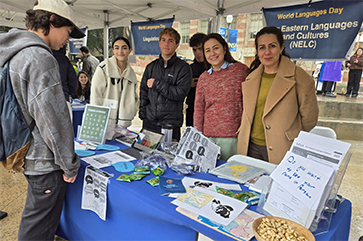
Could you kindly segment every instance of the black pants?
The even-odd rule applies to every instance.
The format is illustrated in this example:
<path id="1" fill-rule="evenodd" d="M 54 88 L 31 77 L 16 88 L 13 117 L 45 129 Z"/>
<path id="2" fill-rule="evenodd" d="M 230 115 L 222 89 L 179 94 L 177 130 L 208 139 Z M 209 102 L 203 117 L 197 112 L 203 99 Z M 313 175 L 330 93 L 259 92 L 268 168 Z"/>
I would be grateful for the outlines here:
<path id="1" fill-rule="evenodd" d="M 335 82 L 333 81 L 323 81 L 322 91 L 323 93 L 330 92 L 334 92 L 335 88 Z"/>
<path id="2" fill-rule="evenodd" d="M 63 179 L 63 171 L 58 170 L 44 175 L 24 175 L 28 182 L 26 201 L 22 215 L 18 233 L 18 240 L 40 240 L 44 241 L 46 240 L 53 241 L 60 220 L 67 183 Z"/>
<path id="3" fill-rule="evenodd" d="M 153 131 L 157 133 L 161 133 L 161 126 L 155 125 L 148 120 L 149 119 L 144 119 L 143 122 L 143 128 L 148 130 Z M 180 140 L 181 135 L 180 131 L 180 127 L 174 127 L 173 130 L 173 134 L 172 139 L 174 139 L 178 141 Z"/>
<path id="4" fill-rule="evenodd" d="M 194 118 L 193 119 L 194 113 L 194 106 L 188 106 L 188 108 L 186 110 L 186 126 L 194 126 L 194 122 L 193 124 Z"/>
<path id="5" fill-rule="evenodd" d="M 359 90 L 361 77 L 362 73 L 362 70 L 358 69 L 354 69 L 349 71 L 349 75 L 347 89 L 346 95 L 347 94 L 357 95 Z"/>
<path id="6" fill-rule="evenodd" d="M 247 156 L 249 156 L 258 159 L 263 160 L 268 162 L 268 154 L 266 146 L 261 146 L 256 144 L 251 141 L 250 140 L 249 144 Z"/>

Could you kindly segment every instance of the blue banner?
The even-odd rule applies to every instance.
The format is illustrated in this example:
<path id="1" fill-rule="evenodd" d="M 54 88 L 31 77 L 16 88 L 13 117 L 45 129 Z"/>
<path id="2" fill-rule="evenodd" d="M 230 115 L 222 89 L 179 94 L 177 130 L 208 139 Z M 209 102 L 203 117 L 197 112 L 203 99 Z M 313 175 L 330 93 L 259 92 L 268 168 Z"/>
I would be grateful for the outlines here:
<path id="1" fill-rule="evenodd" d="M 231 52 L 236 52 L 237 50 L 237 44 L 238 30 L 234 29 L 229 29 L 228 38 L 228 45 Z M 227 28 L 225 28 L 221 27 L 219 33 L 225 40 L 226 38 L 227 32 Z"/>
<path id="2" fill-rule="evenodd" d="M 158 42 L 159 42 L 159 34 L 164 28 L 172 27 L 174 19 L 172 18 L 170 19 L 159 20 L 133 23 L 131 23 L 131 28 L 134 41 L 134 49 L 133 51 L 135 55 L 156 55 L 156 56 L 160 54 L 160 50 Z"/>
<path id="3" fill-rule="evenodd" d="M 284 35 L 286 51 L 292 59 L 301 60 L 343 60 L 348 58 L 348 52 L 361 27 L 363 16 L 363 3 L 361 0 L 349 1 L 350 0 L 342 1 L 324 1 L 311 3 L 310 7 L 306 4 L 277 8 L 272 8 L 263 10 L 267 26 L 275 26 L 281 29 Z"/>
<path id="4" fill-rule="evenodd" d="M 86 36 L 83 38 L 79 39 L 71 38 L 70 36 L 69 41 L 69 53 L 75 55 L 81 54 L 80 49 L 82 46 L 86 46 L 87 40 L 87 28 L 81 28 L 82 32 L 85 33 Z"/>

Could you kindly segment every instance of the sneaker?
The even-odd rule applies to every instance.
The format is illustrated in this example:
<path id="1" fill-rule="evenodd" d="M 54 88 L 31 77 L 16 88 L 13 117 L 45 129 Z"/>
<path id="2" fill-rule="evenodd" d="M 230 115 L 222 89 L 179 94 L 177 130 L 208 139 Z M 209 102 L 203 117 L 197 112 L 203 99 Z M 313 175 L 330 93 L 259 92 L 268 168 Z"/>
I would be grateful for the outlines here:
<path id="1" fill-rule="evenodd" d="M 326 92 L 324 92 L 323 91 L 322 96 L 326 96 Z"/>
<path id="2" fill-rule="evenodd" d="M 357 98 L 358 94 L 352 94 L 352 98 Z"/>
<path id="3" fill-rule="evenodd" d="M 350 97 L 350 95 L 351 94 L 347 93 L 346 92 L 345 97 Z"/>
<path id="4" fill-rule="evenodd" d="M 332 98 L 336 98 L 336 96 L 332 93 L 331 92 L 327 92 L 325 96 L 328 97 Z"/>

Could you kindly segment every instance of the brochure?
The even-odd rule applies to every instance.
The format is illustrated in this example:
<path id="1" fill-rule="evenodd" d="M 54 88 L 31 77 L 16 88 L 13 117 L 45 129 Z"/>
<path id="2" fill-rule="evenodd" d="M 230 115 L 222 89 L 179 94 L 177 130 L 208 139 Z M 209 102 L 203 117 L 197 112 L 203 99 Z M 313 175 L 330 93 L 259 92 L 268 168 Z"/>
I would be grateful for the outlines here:
<path id="1" fill-rule="evenodd" d="M 160 176 L 159 179 L 159 185 L 160 195 L 167 195 L 171 193 L 186 193 L 186 190 L 183 184 L 181 179 L 168 178 L 166 177 Z"/>

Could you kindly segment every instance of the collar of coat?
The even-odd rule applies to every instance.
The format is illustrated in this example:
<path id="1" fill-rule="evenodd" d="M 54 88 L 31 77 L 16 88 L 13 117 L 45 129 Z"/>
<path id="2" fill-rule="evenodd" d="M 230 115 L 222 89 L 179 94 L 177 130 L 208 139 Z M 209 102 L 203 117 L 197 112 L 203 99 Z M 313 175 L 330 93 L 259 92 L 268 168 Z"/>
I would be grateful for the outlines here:
<path id="1" fill-rule="evenodd" d="M 176 52 L 167 62 L 167 68 L 175 63 L 175 62 L 178 58 L 176 54 Z M 161 55 L 160 53 L 159 58 L 159 62 L 164 68 L 164 60 Z"/>
<path id="2" fill-rule="evenodd" d="M 134 83 L 137 83 L 137 79 L 135 73 L 132 68 L 129 62 L 127 62 L 127 64 L 126 68 L 122 74 L 121 73 L 119 68 L 117 64 L 117 60 L 114 55 L 110 58 L 108 58 L 103 62 L 105 65 L 105 70 L 106 72 L 108 77 L 118 79 L 124 78 Z M 104 64 L 100 64 L 101 67 Z"/>
<path id="3" fill-rule="evenodd" d="M 295 64 L 286 57 L 285 56 L 281 56 L 281 58 L 279 66 L 277 71 L 277 75 L 280 77 L 286 77 L 288 78 L 294 75 L 295 75 Z M 263 73 L 264 69 L 263 65 L 261 63 L 260 66 L 249 75 L 246 79 L 246 81 L 249 81 L 250 79 L 254 79 L 257 77 L 261 77 Z"/>
<path id="4" fill-rule="evenodd" d="M 275 78 L 270 90 L 266 99 L 264 110 L 264 116 L 268 114 L 273 108 L 295 85 L 296 65 L 286 57 L 282 55 L 280 62 Z M 244 110 L 251 120 L 252 121 L 253 119 L 255 108 L 257 101 L 261 79 L 263 72 L 264 68 L 262 63 L 258 68 L 251 73 L 242 84 L 243 97 L 243 101 L 249 105 L 243 105 L 245 106 Z"/>

